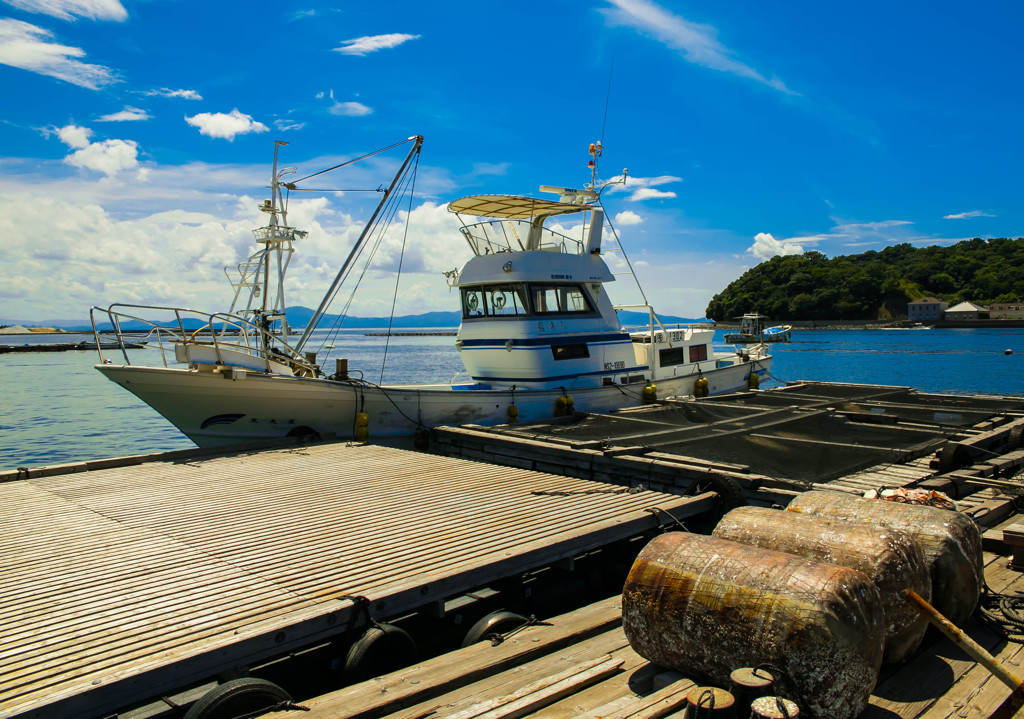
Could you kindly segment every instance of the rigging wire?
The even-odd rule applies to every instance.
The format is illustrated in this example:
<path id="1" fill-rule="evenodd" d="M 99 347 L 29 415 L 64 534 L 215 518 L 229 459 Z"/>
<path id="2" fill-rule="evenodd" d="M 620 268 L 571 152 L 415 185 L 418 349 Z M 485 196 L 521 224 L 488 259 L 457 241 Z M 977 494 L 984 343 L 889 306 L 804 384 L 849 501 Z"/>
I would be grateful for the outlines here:
<path id="1" fill-rule="evenodd" d="M 285 188 L 290 191 L 303 192 L 326 192 L 349 193 L 380 193 L 384 191 L 384 188 L 380 187 L 373 189 L 340 189 L 318 188 L 302 188 L 297 187 L 293 188 Z"/>
<path id="2" fill-rule="evenodd" d="M 605 213 L 605 220 L 615 240 L 622 257 L 626 264 L 643 301 L 644 305 L 649 305 L 648 301 L 642 287 L 639 282 L 632 265 L 623 247 L 619 238 L 619 234 L 614 227 L 610 217 Z M 601 208 L 603 211 L 603 204 Z"/>
<path id="3" fill-rule="evenodd" d="M 612 57 L 609 71 L 609 75 L 606 93 L 606 98 L 600 138 L 602 146 L 604 141 L 607 117 L 610 97 L 610 92 L 612 80 L 612 75 L 614 67 L 614 57 Z"/>
<path id="4" fill-rule="evenodd" d="M 415 182 L 419 159 L 418 154 L 411 175 L 411 182 L 408 197 L 408 204 L 402 246 L 396 278 L 389 322 L 380 374 L 380 383 L 383 384 L 384 371 L 390 342 L 397 297 L 404 259 L 404 255 L 406 248 L 409 224 L 411 219 L 412 205 L 415 189 Z"/>
<path id="5" fill-rule="evenodd" d="M 286 184 L 294 185 L 317 176 L 327 173 L 345 166 L 382 153 L 406 143 L 414 140 L 416 138 L 407 138 L 407 139 L 394 143 L 388 146 L 336 165 L 326 169 L 293 181 Z"/>
<path id="6" fill-rule="evenodd" d="M 325 337 L 321 344 L 321 348 L 329 342 L 334 342 L 341 330 L 357 291 L 366 275 L 373 260 L 394 217 L 398 211 L 400 198 L 404 195 L 410 182 L 410 174 L 408 171 L 400 180 L 395 192 L 386 199 L 382 214 L 382 218 L 378 220 L 373 243 L 364 248 L 360 254 L 360 258 L 366 258 L 354 286 L 330 330 Z M 351 273 L 349 271 L 337 285 L 325 308 L 332 305 Z M 414 167 L 418 166 L 418 159 Z"/>

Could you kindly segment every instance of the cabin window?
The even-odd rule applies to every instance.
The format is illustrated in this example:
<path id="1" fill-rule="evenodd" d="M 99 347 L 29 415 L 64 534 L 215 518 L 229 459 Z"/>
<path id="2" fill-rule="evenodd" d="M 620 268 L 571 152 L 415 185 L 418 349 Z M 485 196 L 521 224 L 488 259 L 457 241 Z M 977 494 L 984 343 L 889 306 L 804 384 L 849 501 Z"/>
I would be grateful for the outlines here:
<path id="1" fill-rule="evenodd" d="M 551 347 L 554 360 L 558 361 L 571 359 L 586 358 L 590 357 L 589 352 L 588 345 L 584 343 L 579 344 L 565 345 L 553 345 Z"/>
<path id="2" fill-rule="evenodd" d="M 584 291 L 581 285 L 531 285 L 531 295 L 534 312 L 538 314 L 563 314 L 588 313 L 593 311 Z"/>
<path id="3" fill-rule="evenodd" d="M 497 286 L 484 288 L 484 292 L 487 303 L 487 315 L 492 316 L 512 316 L 528 314 L 527 296 L 525 285 L 501 285 Z"/>
<path id="4" fill-rule="evenodd" d="M 693 363 L 708 360 L 708 349 L 706 344 L 702 344 L 700 345 L 694 345 L 689 347 L 689 361 Z"/>
<path id="5" fill-rule="evenodd" d="M 478 289 L 463 289 L 462 292 L 463 318 L 482 317 L 485 313 L 485 303 L 483 290 Z"/>
<path id="6" fill-rule="evenodd" d="M 463 312 L 464 319 L 488 316 L 489 317 L 522 316 L 529 314 L 526 287 L 521 284 L 505 284 L 461 289 Z"/>
<path id="7" fill-rule="evenodd" d="M 673 366 L 683 364 L 685 363 L 682 346 L 677 348 L 663 349 L 659 351 L 659 360 L 660 366 L 665 367 Z"/>

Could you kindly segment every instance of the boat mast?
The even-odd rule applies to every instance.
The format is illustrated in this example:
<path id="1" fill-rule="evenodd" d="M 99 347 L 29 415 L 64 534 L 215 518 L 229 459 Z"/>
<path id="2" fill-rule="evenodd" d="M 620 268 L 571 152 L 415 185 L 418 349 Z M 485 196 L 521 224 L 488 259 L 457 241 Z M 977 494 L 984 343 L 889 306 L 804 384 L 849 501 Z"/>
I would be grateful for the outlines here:
<path id="1" fill-rule="evenodd" d="M 295 168 L 278 169 L 278 152 L 280 147 L 289 143 L 276 140 L 271 180 L 271 199 L 264 200 L 259 209 L 270 216 L 265 226 L 252 230 L 258 245 L 263 245 L 261 249 L 250 257 L 248 262 L 238 265 L 239 278 L 237 283 L 229 278 L 237 293 L 231 311 L 235 309 L 240 292 L 247 287 L 251 292 L 242 316 L 251 321 L 259 328 L 257 342 L 264 355 L 269 351 L 274 337 L 285 337 L 290 333 L 285 312 L 284 277 L 293 252 L 293 240 L 304 237 L 308 233 L 287 226 L 287 213 L 281 188 L 283 184 L 282 177 L 295 172 Z M 272 256 L 276 257 L 276 283 L 270 283 Z M 280 328 L 271 333 L 271 326 L 276 320 L 281 322 Z"/>
<path id="2" fill-rule="evenodd" d="M 367 223 L 317 309 L 310 320 L 301 337 L 295 346 L 295 351 L 301 353 L 304 346 L 317 326 L 331 301 L 336 290 L 348 273 L 350 265 L 361 250 L 373 227 L 378 216 L 406 171 L 412 160 L 420 151 L 423 140 L 422 136 L 417 135 L 406 139 L 414 144 L 387 189 L 383 192 L 383 197 Z"/>

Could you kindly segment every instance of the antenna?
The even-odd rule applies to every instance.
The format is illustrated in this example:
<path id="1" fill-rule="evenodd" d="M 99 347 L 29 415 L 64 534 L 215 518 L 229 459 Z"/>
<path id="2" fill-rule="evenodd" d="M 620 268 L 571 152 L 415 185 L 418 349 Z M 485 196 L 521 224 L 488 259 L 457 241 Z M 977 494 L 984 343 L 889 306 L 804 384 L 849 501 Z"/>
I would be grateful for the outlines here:
<path id="1" fill-rule="evenodd" d="M 600 144 L 603 145 L 609 104 L 613 69 L 614 69 L 614 56 L 611 61 L 611 65 L 609 71 L 609 76 L 606 94 L 606 101 L 604 110 L 604 114 L 600 139 Z"/>

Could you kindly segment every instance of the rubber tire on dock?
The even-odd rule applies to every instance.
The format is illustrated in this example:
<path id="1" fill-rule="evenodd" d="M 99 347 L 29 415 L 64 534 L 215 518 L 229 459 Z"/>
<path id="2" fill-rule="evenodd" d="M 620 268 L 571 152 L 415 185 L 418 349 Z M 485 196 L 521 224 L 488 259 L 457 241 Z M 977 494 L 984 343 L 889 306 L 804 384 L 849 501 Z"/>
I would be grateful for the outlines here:
<path id="1" fill-rule="evenodd" d="M 693 497 L 709 491 L 717 493 L 719 498 L 715 509 L 687 520 L 687 526 L 689 530 L 699 533 L 710 533 L 722 518 L 730 511 L 735 508 L 748 505 L 748 501 L 744 492 L 738 482 L 730 477 L 712 474 L 693 480 L 684 492 L 684 496 Z"/>
<path id="2" fill-rule="evenodd" d="M 719 496 L 725 513 L 738 507 L 747 505 L 748 501 L 744 492 L 738 482 L 730 477 L 715 475 L 709 475 L 692 481 L 690 485 L 685 492 L 685 496 L 695 496 L 708 491 L 716 492 Z"/>
<path id="3" fill-rule="evenodd" d="M 493 612 L 485 616 L 478 621 L 469 629 L 460 647 L 464 648 L 481 641 L 491 635 L 497 634 L 499 635 L 517 628 L 527 623 L 527 617 L 508 611 L 503 610 Z"/>
<path id="4" fill-rule="evenodd" d="M 315 430 L 307 426 L 300 426 L 291 430 L 286 436 L 290 438 L 295 438 L 305 444 L 323 441 L 322 440 L 321 435 Z"/>
<path id="5" fill-rule="evenodd" d="M 267 710 L 279 704 L 292 701 L 291 695 L 281 687 L 269 681 L 252 677 L 244 677 L 223 683 L 208 692 L 191 706 L 183 719 L 233 719 L 263 710 Z"/>
<path id="6" fill-rule="evenodd" d="M 363 634 L 349 649 L 346 656 L 344 671 L 345 681 L 355 683 L 376 676 L 382 675 L 408 665 L 416 658 L 417 648 L 413 639 L 405 630 L 393 625 L 381 623 L 367 629 Z"/>
<path id="7" fill-rule="evenodd" d="M 965 446 L 957 443 L 948 443 L 939 451 L 939 459 L 938 474 L 946 474 L 971 465 L 974 463 L 972 452 Z"/>

